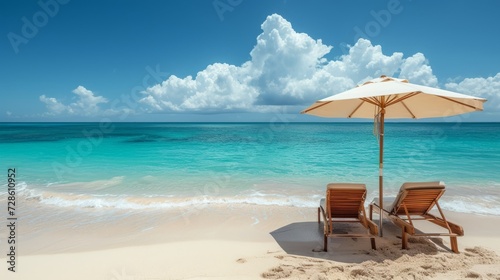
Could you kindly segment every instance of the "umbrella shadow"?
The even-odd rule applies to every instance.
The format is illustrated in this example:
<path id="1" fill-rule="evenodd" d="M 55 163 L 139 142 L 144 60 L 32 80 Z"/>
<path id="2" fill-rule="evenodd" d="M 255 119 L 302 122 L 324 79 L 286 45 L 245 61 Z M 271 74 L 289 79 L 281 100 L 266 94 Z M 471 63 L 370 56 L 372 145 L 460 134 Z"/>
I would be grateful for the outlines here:
<path id="1" fill-rule="evenodd" d="M 451 252 L 448 247 L 444 244 L 441 238 L 435 238 L 409 237 L 409 249 L 401 249 L 401 229 L 387 220 L 384 224 L 384 237 L 376 237 L 377 250 L 371 250 L 370 238 L 329 238 L 328 252 L 322 251 L 323 245 L 323 223 L 313 222 L 302 222 L 292 223 L 270 232 L 271 236 L 275 239 L 279 246 L 288 254 L 347 263 L 360 263 L 368 261 L 382 262 L 386 260 L 395 260 L 405 256 L 412 256 L 420 254 L 435 255 L 440 251 L 439 247 Z M 339 224 L 337 227 L 340 232 L 351 232 L 357 230 L 363 230 L 362 225 L 352 224 Z"/>

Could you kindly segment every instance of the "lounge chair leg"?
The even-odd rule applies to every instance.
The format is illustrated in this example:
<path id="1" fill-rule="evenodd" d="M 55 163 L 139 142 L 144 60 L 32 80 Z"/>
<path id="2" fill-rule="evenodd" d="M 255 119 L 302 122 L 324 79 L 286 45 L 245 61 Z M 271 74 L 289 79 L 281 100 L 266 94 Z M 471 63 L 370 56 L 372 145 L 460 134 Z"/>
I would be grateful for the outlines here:
<path id="1" fill-rule="evenodd" d="M 328 236 L 326 235 L 324 235 L 324 251 L 327 252 L 328 250 Z"/>
<path id="2" fill-rule="evenodd" d="M 402 230 L 402 249 L 407 249 L 408 247 L 408 233 L 407 235 L 406 230 L 404 227 Z"/>
<path id="3" fill-rule="evenodd" d="M 318 223 L 320 223 L 320 207 L 318 207 L 317 211 Z"/>
<path id="4" fill-rule="evenodd" d="M 451 236 L 450 239 L 452 251 L 455 253 L 459 253 L 458 246 L 457 237 L 455 236 Z"/>
<path id="5" fill-rule="evenodd" d="M 370 238 L 371 240 L 371 246 L 373 250 L 376 250 L 376 247 L 375 238 Z"/>
<path id="6" fill-rule="evenodd" d="M 372 220 L 374 220 L 372 218 L 373 206 L 371 203 L 369 206 L 369 213 L 370 211 L 369 215 L 369 219 Z"/>

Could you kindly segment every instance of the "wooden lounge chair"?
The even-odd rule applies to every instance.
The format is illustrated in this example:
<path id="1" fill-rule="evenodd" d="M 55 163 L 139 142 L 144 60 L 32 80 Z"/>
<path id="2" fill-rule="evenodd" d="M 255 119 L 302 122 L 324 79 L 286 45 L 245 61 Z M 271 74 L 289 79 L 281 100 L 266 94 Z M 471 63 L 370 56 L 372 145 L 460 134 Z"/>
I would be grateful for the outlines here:
<path id="1" fill-rule="evenodd" d="M 384 201 L 384 208 L 382 213 L 388 216 L 394 224 L 398 225 L 402 230 L 402 248 L 405 249 L 408 247 L 408 235 L 417 236 L 449 236 L 452 252 L 459 253 L 458 249 L 457 236 L 463 236 L 464 232 L 462 227 L 447 221 L 439 205 L 438 201 L 445 191 L 445 186 L 443 182 L 413 182 L 411 183 L 404 183 L 401 187 L 399 193 L 393 201 Z M 413 222 L 417 220 L 426 220 L 446 229 L 447 232 L 439 233 L 427 233 L 417 232 Z M 372 218 L 372 214 L 374 210 L 379 211 L 378 198 L 375 198 L 369 207 L 370 215 L 370 221 Z M 438 217 L 429 213 L 435 205 L 441 217 Z"/>
<path id="2" fill-rule="evenodd" d="M 364 205 L 366 194 L 366 186 L 362 184 L 336 183 L 327 184 L 326 198 L 321 200 L 318 209 L 318 223 L 320 223 L 320 217 L 322 213 L 324 224 L 324 251 L 327 251 L 328 243 L 328 238 L 346 237 L 351 238 L 355 237 L 371 238 L 371 248 L 376 250 L 375 237 L 378 233 L 378 228 L 376 224 L 367 218 Z M 360 233 L 334 233 L 334 223 L 344 223 L 354 222 L 362 224 L 367 230 L 366 234 Z"/>

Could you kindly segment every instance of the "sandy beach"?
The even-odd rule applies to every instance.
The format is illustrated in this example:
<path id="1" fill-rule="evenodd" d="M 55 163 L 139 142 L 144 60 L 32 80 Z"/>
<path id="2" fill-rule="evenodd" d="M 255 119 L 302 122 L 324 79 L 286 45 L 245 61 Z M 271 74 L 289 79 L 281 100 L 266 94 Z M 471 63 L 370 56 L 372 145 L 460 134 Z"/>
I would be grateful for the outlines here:
<path id="1" fill-rule="evenodd" d="M 157 219 L 154 227 L 142 228 L 144 217 L 130 216 L 104 228 L 95 228 L 90 225 L 62 230 L 47 230 L 43 236 L 31 236 L 20 229 L 15 273 L 7 270 L 6 259 L 2 258 L 1 279 L 98 279 L 115 280 L 164 279 L 500 279 L 500 240 L 498 236 L 500 229 L 500 217 L 446 212 L 448 219 L 462 225 L 466 235 L 459 238 L 460 255 L 450 252 L 448 238 L 410 238 L 410 249 L 402 251 L 399 229 L 387 221 L 384 226 L 384 238 L 377 237 L 377 250 L 371 250 L 368 239 L 331 239 L 328 252 L 316 252 L 322 245 L 322 226 L 317 224 L 315 208 L 246 205 L 222 206 L 209 205 L 198 209 L 178 209 L 165 211 L 164 219 Z"/>

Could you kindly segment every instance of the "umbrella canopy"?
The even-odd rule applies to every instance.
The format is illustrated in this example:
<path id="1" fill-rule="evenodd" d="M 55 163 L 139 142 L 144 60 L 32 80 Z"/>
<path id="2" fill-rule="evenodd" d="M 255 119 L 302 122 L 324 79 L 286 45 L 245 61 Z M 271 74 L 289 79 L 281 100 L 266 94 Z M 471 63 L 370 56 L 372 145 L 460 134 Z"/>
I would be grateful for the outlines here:
<path id="1" fill-rule="evenodd" d="M 323 117 L 340 118 L 366 118 L 375 119 L 379 125 L 378 129 L 379 137 L 379 204 L 383 209 L 383 154 L 384 122 L 385 118 L 409 118 L 414 119 L 451 116 L 476 111 L 482 111 L 485 99 L 421 85 L 411 84 L 407 80 L 383 76 L 366 82 L 354 88 L 332 96 L 319 100 L 300 113 Z M 380 233 L 382 237 L 382 212 L 380 212 Z"/>
<path id="2" fill-rule="evenodd" d="M 412 119 L 450 116 L 475 111 L 482 111 L 484 99 L 440 89 L 410 83 L 406 80 L 382 76 L 381 77 L 367 82 L 359 86 L 341 93 L 325 98 L 316 102 L 301 113 L 309 114 L 324 117 L 355 118 L 373 118 L 381 109 L 385 109 L 384 118 L 414 118 Z"/>

